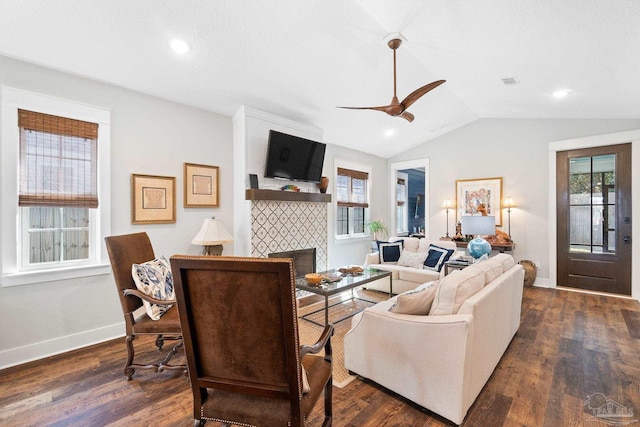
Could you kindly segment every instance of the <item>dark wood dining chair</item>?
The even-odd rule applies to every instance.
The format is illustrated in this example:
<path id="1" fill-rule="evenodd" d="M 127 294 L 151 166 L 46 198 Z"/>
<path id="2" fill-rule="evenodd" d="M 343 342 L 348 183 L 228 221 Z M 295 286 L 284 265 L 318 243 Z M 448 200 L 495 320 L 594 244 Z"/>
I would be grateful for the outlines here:
<path id="1" fill-rule="evenodd" d="M 126 329 L 126 345 L 128 354 L 124 369 L 124 374 L 130 381 L 136 369 L 151 369 L 158 373 L 164 370 L 185 370 L 187 365 L 169 365 L 170 360 L 182 345 L 182 336 L 175 301 L 158 300 L 148 296 L 138 290 L 132 277 L 132 264 L 140 264 L 155 259 L 154 249 L 146 232 L 106 237 L 105 241 L 124 316 Z M 156 335 L 155 344 L 161 352 L 165 340 L 180 340 L 158 363 L 146 364 L 133 364 L 135 353 L 133 342 L 137 335 Z M 143 300 L 156 304 L 166 305 L 175 304 L 158 319 L 154 321 L 144 312 L 140 314 L 135 313 L 143 304 Z"/>
<path id="2" fill-rule="evenodd" d="M 332 372 L 331 337 L 334 325 L 327 325 L 316 344 L 310 346 L 300 345 L 298 331 L 293 263 L 291 259 L 261 258 L 172 256 L 171 263 L 193 397 L 194 426 L 201 426 L 208 420 L 234 425 L 249 426 L 305 426 L 310 413 L 320 396 L 324 394 L 324 427 L 332 424 Z M 303 374 L 308 378 L 308 391 L 303 390 Z M 324 356 L 316 355 L 324 349 Z"/>

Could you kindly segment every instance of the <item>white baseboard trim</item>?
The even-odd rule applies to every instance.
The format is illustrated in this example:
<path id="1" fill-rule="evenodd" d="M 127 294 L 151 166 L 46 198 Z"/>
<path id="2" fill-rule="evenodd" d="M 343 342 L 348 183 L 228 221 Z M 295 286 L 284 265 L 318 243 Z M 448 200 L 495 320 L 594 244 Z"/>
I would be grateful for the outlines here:
<path id="1" fill-rule="evenodd" d="M 553 286 L 548 278 L 536 278 L 536 279 L 533 284 L 534 287 L 551 288 L 555 288 L 555 286 Z"/>
<path id="2" fill-rule="evenodd" d="M 125 328 L 124 321 L 120 323 L 114 324 L 91 330 L 56 338 L 6 350 L 0 351 L 0 369 L 3 369 L 51 356 L 121 337 L 125 336 Z"/>

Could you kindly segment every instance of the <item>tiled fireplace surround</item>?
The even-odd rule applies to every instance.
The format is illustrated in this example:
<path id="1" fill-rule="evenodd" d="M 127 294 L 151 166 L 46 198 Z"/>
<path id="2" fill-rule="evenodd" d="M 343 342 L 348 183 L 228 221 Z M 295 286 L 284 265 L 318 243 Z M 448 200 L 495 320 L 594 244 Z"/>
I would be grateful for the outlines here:
<path id="1" fill-rule="evenodd" d="M 327 271 L 328 258 L 327 249 L 328 220 L 326 203 L 291 201 L 252 200 L 251 213 L 251 256 L 266 257 L 271 253 L 312 248 L 316 248 L 316 271 Z"/>

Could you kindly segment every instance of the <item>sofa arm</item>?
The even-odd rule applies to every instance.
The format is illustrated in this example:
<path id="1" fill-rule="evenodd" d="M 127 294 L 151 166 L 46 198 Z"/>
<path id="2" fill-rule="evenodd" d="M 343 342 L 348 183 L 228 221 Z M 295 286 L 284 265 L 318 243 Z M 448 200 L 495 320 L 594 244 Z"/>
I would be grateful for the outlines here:
<path id="1" fill-rule="evenodd" d="M 368 310 L 353 320 L 352 329 L 345 335 L 344 342 L 345 367 L 349 370 L 370 379 L 395 392 L 459 424 L 466 413 L 465 402 L 465 395 L 470 373 L 470 351 L 473 326 L 473 316 L 466 314 L 461 314 L 442 316 L 422 316 L 400 315 L 386 311 Z"/>
<path id="2" fill-rule="evenodd" d="M 373 264 L 378 264 L 380 263 L 379 254 L 378 252 L 374 252 L 367 254 L 365 259 L 364 266 L 370 265 Z"/>

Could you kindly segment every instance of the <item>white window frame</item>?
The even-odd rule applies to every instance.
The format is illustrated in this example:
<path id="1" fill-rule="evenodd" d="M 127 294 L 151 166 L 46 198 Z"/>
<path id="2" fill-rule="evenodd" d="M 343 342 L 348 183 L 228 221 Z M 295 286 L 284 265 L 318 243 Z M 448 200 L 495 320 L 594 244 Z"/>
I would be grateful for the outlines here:
<path id="1" fill-rule="evenodd" d="M 356 239 L 369 238 L 370 234 L 368 233 L 367 226 L 370 220 L 371 202 L 372 176 L 372 168 L 367 165 L 352 162 L 340 159 L 334 159 L 334 179 L 337 184 L 338 168 L 349 169 L 368 173 L 367 186 L 367 202 L 370 206 L 364 209 L 364 222 L 365 226 L 364 233 L 353 233 L 353 208 L 348 208 L 349 222 L 349 234 L 337 234 L 338 226 L 337 227 L 339 205 L 338 207 L 337 193 L 334 199 L 334 236 L 337 241 L 351 240 Z"/>
<path id="2" fill-rule="evenodd" d="M 2 190 L 2 203 L 1 222 L 2 244 L 0 248 L 0 254 L 2 266 L 1 286 L 5 287 L 105 274 L 110 274 L 110 266 L 103 239 L 110 234 L 110 111 L 76 102 L 3 86 L 0 90 L 0 103 L 2 107 L 0 114 L 0 142 L 1 168 L 0 183 Z M 89 260 L 64 265 L 44 263 L 40 266 L 32 265 L 25 269 L 22 264 L 23 254 L 28 252 L 22 250 L 23 210 L 18 206 L 19 148 L 18 108 L 95 123 L 99 124 L 98 139 L 98 193 L 100 202 L 97 209 L 91 209 L 91 221 L 93 232 L 90 232 L 91 245 L 96 251 L 94 256 Z"/>

